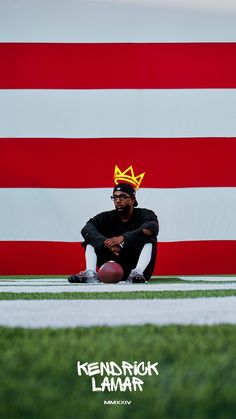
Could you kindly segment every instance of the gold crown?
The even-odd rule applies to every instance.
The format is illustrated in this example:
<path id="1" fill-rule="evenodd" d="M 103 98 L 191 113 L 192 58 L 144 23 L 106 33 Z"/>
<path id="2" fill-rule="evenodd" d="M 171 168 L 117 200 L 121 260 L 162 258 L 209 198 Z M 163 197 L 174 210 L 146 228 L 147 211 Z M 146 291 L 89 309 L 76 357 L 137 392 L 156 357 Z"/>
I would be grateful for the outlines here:
<path id="1" fill-rule="evenodd" d="M 138 190 L 145 174 L 145 172 L 137 176 L 134 175 L 134 171 L 132 165 L 131 165 L 123 172 L 121 171 L 117 165 L 115 165 L 114 176 L 114 181 L 116 185 L 120 183 L 121 182 L 126 182 L 131 184 L 137 190 Z"/>

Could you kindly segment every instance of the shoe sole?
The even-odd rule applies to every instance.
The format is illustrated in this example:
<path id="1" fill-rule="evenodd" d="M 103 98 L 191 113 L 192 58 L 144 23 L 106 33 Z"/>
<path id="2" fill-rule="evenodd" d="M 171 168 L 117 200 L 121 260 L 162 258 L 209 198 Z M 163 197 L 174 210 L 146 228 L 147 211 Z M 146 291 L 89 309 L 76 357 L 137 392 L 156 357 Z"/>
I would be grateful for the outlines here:
<path id="1" fill-rule="evenodd" d="M 68 279 L 69 284 L 74 284 L 89 285 L 95 285 L 102 284 L 102 282 L 100 281 L 82 282 L 83 281 L 69 281 Z"/>

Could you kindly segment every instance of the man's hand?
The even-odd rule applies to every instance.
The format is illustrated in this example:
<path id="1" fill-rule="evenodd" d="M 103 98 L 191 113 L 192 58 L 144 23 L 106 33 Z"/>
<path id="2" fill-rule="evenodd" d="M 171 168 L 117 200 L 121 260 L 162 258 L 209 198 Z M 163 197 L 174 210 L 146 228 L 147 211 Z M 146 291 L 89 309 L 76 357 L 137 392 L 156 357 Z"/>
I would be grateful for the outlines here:
<path id="1" fill-rule="evenodd" d="M 114 254 L 118 256 L 120 253 L 122 249 L 120 246 L 117 245 L 115 246 L 111 249 L 114 253 Z"/>
<path id="2" fill-rule="evenodd" d="M 104 246 L 107 247 L 117 255 L 119 255 L 120 251 L 121 251 L 121 247 L 119 245 L 124 241 L 124 237 L 122 236 L 118 236 L 116 237 L 110 238 L 105 240 L 104 242 Z"/>
<path id="3" fill-rule="evenodd" d="M 104 241 L 104 245 L 110 248 L 110 246 L 112 247 L 118 245 L 119 245 L 124 241 L 124 237 L 122 236 L 116 236 L 118 237 L 109 238 Z"/>

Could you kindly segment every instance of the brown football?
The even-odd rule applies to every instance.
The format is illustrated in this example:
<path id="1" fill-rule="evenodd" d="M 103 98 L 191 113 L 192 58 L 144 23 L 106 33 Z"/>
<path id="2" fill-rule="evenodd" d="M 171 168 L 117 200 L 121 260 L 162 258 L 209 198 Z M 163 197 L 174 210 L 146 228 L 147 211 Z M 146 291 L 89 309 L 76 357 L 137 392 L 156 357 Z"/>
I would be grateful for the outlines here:
<path id="1" fill-rule="evenodd" d="M 116 283 L 122 280 L 124 273 L 122 267 L 117 263 L 111 260 L 103 264 L 100 268 L 98 272 L 99 279 L 103 282 L 106 283 Z"/>

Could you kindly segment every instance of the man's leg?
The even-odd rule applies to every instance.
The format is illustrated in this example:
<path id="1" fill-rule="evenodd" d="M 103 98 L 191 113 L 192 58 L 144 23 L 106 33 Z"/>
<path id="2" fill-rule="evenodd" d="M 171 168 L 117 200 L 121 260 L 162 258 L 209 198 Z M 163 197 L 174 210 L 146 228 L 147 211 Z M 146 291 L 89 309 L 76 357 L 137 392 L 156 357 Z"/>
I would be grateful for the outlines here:
<path id="1" fill-rule="evenodd" d="M 87 270 L 91 271 L 96 272 L 97 260 L 97 256 L 95 250 L 93 246 L 88 244 L 86 247 L 85 252 L 86 270 Z"/>
<path id="2" fill-rule="evenodd" d="M 151 243 L 146 243 L 143 247 L 140 253 L 137 264 L 135 268 L 131 270 L 130 274 L 127 279 L 126 283 L 141 283 L 145 282 L 145 279 L 149 279 L 151 275 L 147 274 L 147 270 L 151 270 L 146 268 L 150 268 L 150 263 L 152 259 L 153 255 L 153 244 Z"/>
<path id="3" fill-rule="evenodd" d="M 143 247 L 143 248 L 140 254 L 137 265 L 135 269 L 143 273 L 146 268 L 150 262 L 151 261 L 152 251 L 152 243 L 146 243 Z"/>
<path id="4" fill-rule="evenodd" d="M 97 275 L 96 270 L 97 260 L 97 256 L 94 247 L 88 244 L 86 247 L 85 252 L 86 271 L 82 271 L 78 274 L 73 275 L 68 278 L 69 283 L 96 283 L 100 282 Z"/>

